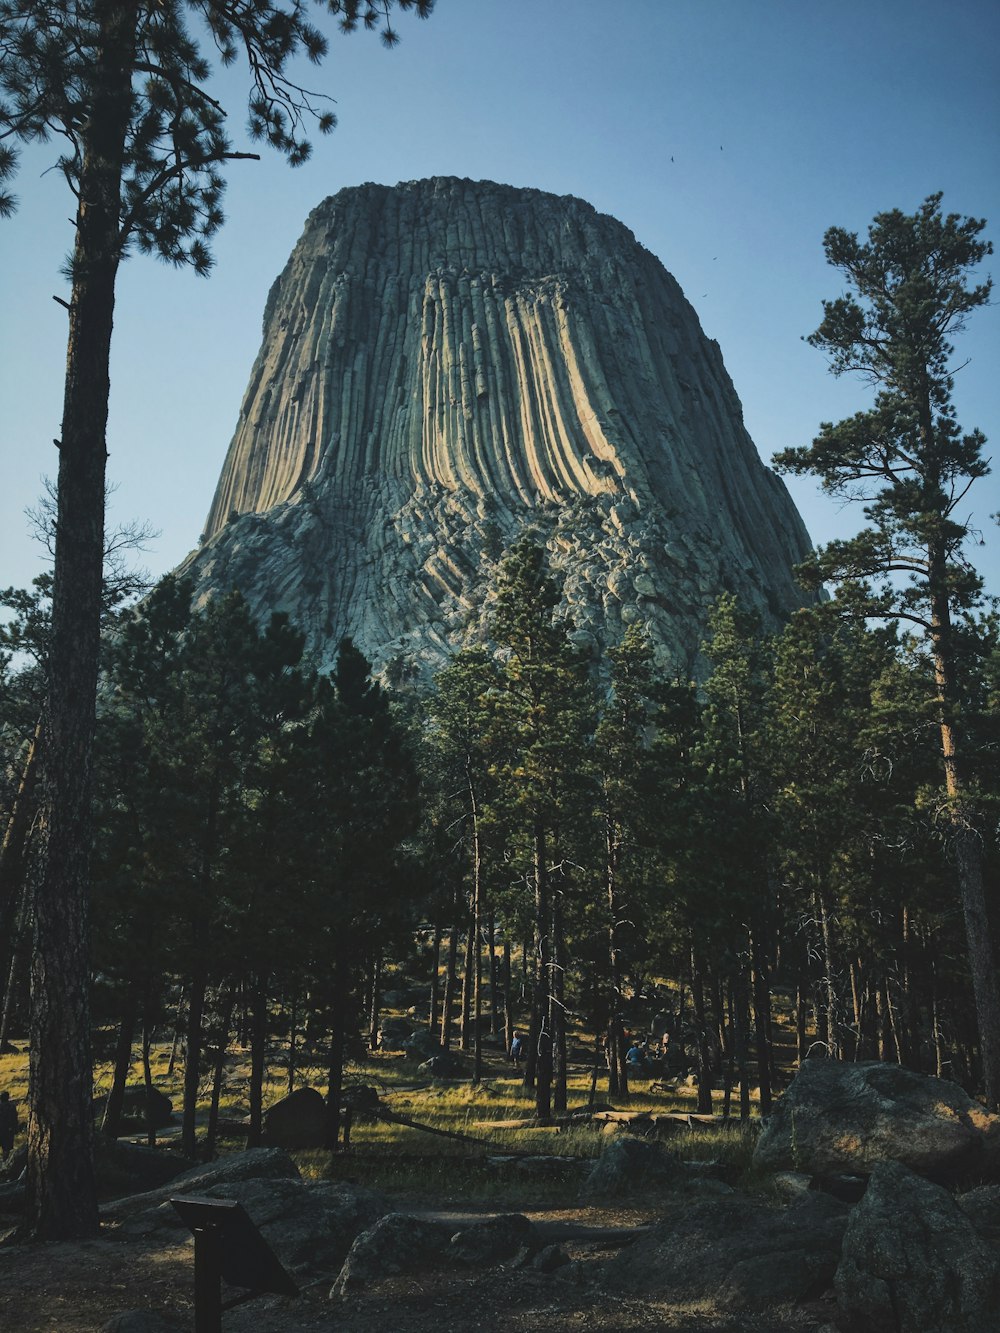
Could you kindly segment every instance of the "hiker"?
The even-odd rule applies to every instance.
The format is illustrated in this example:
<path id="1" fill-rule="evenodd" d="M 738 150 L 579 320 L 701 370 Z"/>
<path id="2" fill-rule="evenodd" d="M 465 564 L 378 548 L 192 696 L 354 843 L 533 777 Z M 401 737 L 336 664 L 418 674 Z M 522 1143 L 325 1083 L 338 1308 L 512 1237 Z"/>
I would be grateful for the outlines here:
<path id="1" fill-rule="evenodd" d="M 633 1042 L 626 1054 L 626 1061 L 629 1068 L 632 1072 L 644 1072 L 646 1063 L 644 1049 L 637 1043 Z"/>
<path id="2" fill-rule="evenodd" d="M 7 1160 L 13 1148 L 14 1140 L 19 1127 L 17 1111 L 14 1103 L 10 1101 L 9 1093 L 5 1090 L 0 1095 L 0 1150 L 3 1162 Z"/>
<path id="3" fill-rule="evenodd" d="M 519 1032 L 515 1030 L 512 1035 L 512 1038 L 509 1055 L 510 1061 L 515 1067 L 519 1067 L 522 1051 L 522 1040 Z"/>

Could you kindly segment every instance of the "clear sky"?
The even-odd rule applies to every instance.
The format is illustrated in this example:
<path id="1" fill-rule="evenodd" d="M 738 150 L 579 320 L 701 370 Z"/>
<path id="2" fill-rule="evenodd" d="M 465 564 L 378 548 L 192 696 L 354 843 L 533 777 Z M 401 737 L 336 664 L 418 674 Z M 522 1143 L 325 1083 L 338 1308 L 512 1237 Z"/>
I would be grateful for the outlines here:
<path id="1" fill-rule="evenodd" d="M 841 290 L 822 253 L 822 233 L 834 223 L 862 232 L 876 212 L 896 207 L 912 212 L 928 194 L 943 189 L 946 209 L 991 220 L 988 234 L 1000 243 L 1000 7 L 995 0 L 650 0 L 440 0 L 429 22 L 400 16 L 401 46 L 387 52 L 371 34 L 333 35 L 328 61 L 302 78 L 336 97 L 340 126 L 297 171 L 263 149 L 263 161 L 231 164 L 226 225 L 214 244 L 217 266 L 208 281 L 137 256 L 121 268 L 115 326 L 109 442 L 113 522 L 145 521 L 161 533 L 144 559 L 155 576 L 172 568 L 198 541 L 256 352 L 265 298 L 314 205 L 345 186 L 452 174 L 575 194 L 623 221 L 678 279 L 708 334 L 719 342 L 761 455 L 811 440 L 820 421 L 840 418 L 868 404 L 866 386 L 829 376 L 822 355 L 801 341 L 821 320 L 821 300 Z M 57 173 L 43 174 L 56 148 L 26 152 L 17 187 L 21 210 L 0 228 L 0 585 L 25 585 L 43 565 L 44 553 L 30 538 L 24 515 L 56 468 L 65 341 L 63 258 L 71 245 L 72 200 Z M 955 384 L 960 420 L 985 430 L 1000 467 L 1000 310 L 995 305 L 974 315 L 956 359 L 971 358 Z M 966 508 L 986 543 L 970 553 L 1000 594 L 1000 482 L 995 474 L 974 488 Z M 862 515 L 824 500 L 811 480 L 789 484 L 815 541 L 855 532 Z M 218 83 L 238 146 L 245 147 L 243 78 L 231 70 Z"/>

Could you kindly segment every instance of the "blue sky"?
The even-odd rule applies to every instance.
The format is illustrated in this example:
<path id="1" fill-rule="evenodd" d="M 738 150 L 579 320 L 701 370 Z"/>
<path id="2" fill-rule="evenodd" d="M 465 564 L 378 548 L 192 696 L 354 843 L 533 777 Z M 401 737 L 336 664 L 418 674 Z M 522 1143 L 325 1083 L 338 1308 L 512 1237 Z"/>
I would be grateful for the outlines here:
<path id="1" fill-rule="evenodd" d="M 173 567 L 197 543 L 257 349 L 265 297 L 316 203 L 344 186 L 450 174 L 576 194 L 623 221 L 678 279 L 708 335 L 717 340 L 744 407 L 747 426 L 765 460 L 777 449 L 810 442 L 821 420 L 838 419 L 868 404 L 866 386 L 829 376 L 822 356 L 801 341 L 821 320 L 821 300 L 840 292 L 839 276 L 824 264 L 821 236 L 830 224 L 863 231 L 875 213 L 896 206 L 912 212 L 929 193 L 943 189 L 947 209 L 991 220 L 987 233 L 1000 243 L 1000 6 L 990 0 L 635 0 L 440 0 L 429 22 L 400 17 L 401 46 L 387 52 L 372 35 L 332 36 L 330 57 L 302 79 L 336 97 L 340 125 L 295 172 L 274 155 L 230 167 L 226 225 L 214 244 L 217 266 L 208 281 L 138 256 L 122 267 L 118 288 L 109 433 L 112 523 L 138 520 L 160 531 L 144 560 L 156 576 Z M 51 297 L 67 295 L 59 267 L 71 243 L 71 200 L 57 173 L 43 174 L 56 149 L 27 151 L 17 186 L 21 210 L 0 228 L 0 585 L 25 585 L 45 561 L 22 516 L 56 468 L 66 314 Z M 996 305 L 975 315 L 959 343 L 956 399 L 962 424 L 983 428 L 1000 463 L 1000 312 Z M 986 543 L 972 552 L 992 591 L 1000 593 L 1000 483 L 993 475 L 973 490 L 966 507 Z M 856 531 L 862 515 L 823 499 L 812 481 L 796 479 L 789 484 L 815 542 Z M 244 80 L 230 70 L 217 83 L 236 141 L 243 140 Z"/>

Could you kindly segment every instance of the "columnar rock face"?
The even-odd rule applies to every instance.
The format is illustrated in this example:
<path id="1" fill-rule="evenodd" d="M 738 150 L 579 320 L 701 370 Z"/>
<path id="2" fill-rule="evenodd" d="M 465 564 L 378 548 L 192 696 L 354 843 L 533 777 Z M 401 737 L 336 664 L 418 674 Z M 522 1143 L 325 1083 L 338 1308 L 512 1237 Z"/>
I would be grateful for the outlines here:
<path id="1" fill-rule="evenodd" d="M 596 655 L 634 620 L 648 623 L 660 660 L 688 668 L 696 657 L 709 605 L 728 588 L 774 623 L 802 601 L 790 569 L 809 549 L 805 530 L 781 482 L 759 462 L 717 345 L 707 339 L 677 283 L 623 225 L 579 200 L 488 183 L 447 178 L 344 190 L 316 208 L 266 304 L 262 342 L 199 550 L 186 563 L 204 595 L 238 586 L 257 611 L 287 610 L 324 664 L 346 633 L 390 677 L 434 668 L 478 627 L 490 563 L 526 525 L 535 529 L 561 572 L 579 643 Z"/>

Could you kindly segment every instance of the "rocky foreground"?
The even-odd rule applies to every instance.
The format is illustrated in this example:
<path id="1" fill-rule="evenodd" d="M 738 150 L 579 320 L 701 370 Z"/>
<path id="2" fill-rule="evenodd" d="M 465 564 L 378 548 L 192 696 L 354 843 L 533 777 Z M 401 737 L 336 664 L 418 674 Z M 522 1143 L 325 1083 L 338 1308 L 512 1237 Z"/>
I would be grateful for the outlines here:
<path id="1" fill-rule="evenodd" d="M 580 1199 L 576 1208 L 525 1213 L 417 1209 L 351 1183 L 306 1181 L 282 1148 L 248 1150 L 105 1204 L 102 1240 L 79 1246 L 16 1247 L 0 1250 L 0 1293 L 17 1329 L 105 1329 L 126 1333 L 167 1333 L 190 1325 L 191 1248 L 170 1198 L 176 1195 L 239 1200 L 302 1291 L 297 1298 L 268 1296 L 225 1314 L 226 1330 L 491 1328 L 606 1329 L 824 1330 L 828 1333 L 987 1333 L 1000 1327 L 1000 1121 L 952 1085 L 881 1064 L 846 1065 L 808 1061 L 758 1141 L 749 1188 L 716 1163 L 682 1162 L 664 1143 L 629 1132 L 628 1121 L 610 1122 L 604 1150 L 594 1162 L 549 1161 Z M 162 1155 L 118 1146 L 116 1163 L 130 1161 L 135 1180 L 162 1168 Z M 505 1170 L 545 1170 L 545 1158 L 506 1161 Z M 16 1208 L 17 1182 L 6 1186 L 0 1208 Z"/>

